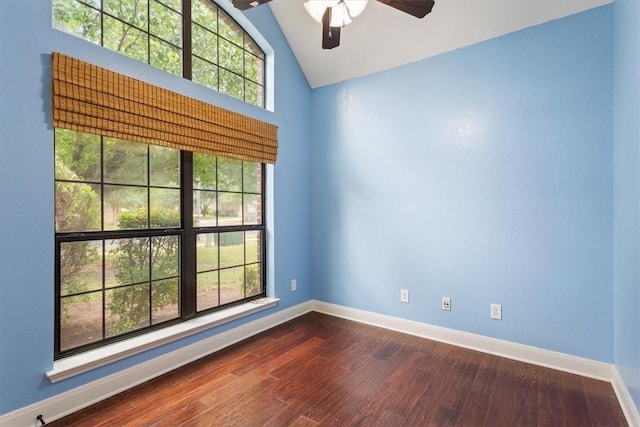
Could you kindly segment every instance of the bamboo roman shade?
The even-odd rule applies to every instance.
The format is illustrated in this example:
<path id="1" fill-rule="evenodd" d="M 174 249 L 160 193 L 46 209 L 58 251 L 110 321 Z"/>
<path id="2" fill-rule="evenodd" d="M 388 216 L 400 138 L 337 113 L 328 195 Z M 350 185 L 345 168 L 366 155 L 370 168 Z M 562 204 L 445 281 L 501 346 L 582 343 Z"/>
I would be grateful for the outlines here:
<path id="1" fill-rule="evenodd" d="M 53 52 L 52 57 L 53 91 L 53 123 L 55 127 L 192 151 L 213 154 L 218 156 L 267 163 L 275 163 L 278 147 L 276 126 L 128 77 L 59 53 Z"/>

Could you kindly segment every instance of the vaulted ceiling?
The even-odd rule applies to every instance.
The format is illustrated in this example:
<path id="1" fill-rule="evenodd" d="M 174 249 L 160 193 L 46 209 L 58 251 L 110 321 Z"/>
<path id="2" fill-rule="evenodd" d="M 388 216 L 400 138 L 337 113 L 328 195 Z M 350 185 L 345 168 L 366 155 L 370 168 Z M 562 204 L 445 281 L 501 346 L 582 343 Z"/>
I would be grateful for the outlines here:
<path id="1" fill-rule="evenodd" d="M 528 27 L 546 22 L 609 3 L 614 0 L 436 0 L 432 13 L 420 20 L 376 1 L 371 0 L 361 15 L 355 18 L 352 23 L 342 29 L 339 48 L 324 51 L 321 47 L 322 25 L 316 22 L 306 13 L 302 0 L 273 0 L 269 5 L 312 88 L 318 87 L 384 70 L 473 44 Z"/>

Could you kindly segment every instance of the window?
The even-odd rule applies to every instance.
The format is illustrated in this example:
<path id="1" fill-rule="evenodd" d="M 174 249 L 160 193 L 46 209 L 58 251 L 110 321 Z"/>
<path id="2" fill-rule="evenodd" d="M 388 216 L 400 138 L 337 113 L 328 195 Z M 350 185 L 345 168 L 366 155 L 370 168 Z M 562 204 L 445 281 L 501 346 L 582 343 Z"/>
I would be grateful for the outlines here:
<path id="1" fill-rule="evenodd" d="M 188 319 L 223 306 L 264 296 L 265 237 L 263 206 L 264 164 L 237 160 L 60 129 L 55 130 L 56 322 L 55 356 L 59 358 L 152 329 Z"/>
<path id="2" fill-rule="evenodd" d="M 202 85 L 264 108 L 264 53 L 245 31 L 227 14 L 210 0 L 52 0 L 54 27 L 171 73 L 182 76 Z"/>

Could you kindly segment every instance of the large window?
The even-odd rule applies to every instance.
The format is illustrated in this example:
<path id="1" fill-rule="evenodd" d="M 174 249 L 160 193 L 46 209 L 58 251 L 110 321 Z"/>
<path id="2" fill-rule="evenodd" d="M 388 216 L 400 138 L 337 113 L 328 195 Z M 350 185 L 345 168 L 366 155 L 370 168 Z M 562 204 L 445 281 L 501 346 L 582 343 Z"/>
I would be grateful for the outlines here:
<path id="1" fill-rule="evenodd" d="M 245 31 L 227 14 L 210 0 L 52 0 L 54 27 L 171 73 L 183 76 L 205 86 L 260 107 L 264 107 L 264 53 Z"/>
<path id="2" fill-rule="evenodd" d="M 56 357 L 61 357 L 155 328 L 181 321 L 226 305 L 264 296 L 265 238 L 263 208 L 264 164 L 235 160 L 66 130 L 56 129 L 55 136 L 56 317 Z"/>

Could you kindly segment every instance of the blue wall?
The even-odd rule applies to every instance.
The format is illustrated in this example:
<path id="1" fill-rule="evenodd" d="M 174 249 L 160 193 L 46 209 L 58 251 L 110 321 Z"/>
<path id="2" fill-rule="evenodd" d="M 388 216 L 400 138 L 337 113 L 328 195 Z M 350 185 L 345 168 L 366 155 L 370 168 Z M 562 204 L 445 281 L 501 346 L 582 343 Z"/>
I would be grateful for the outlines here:
<path id="1" fill-rule="evenodd" d="M 260 8 L 246 14 L 275 51 L 275 112 L 271 113 L 227 97 L 76 38 L 51 29 L 51 1 L 3 0 L 0 16 L 0 76 L 2 100 L 0 107 L 0 289 L 0 415 L 65 391 L 190 343 L 203 339 L 257 317 L 251 317 L 93 371 L 56 384 L 50 384 L 44 373 L 52 368 L 53 354 L 54 213 L 53 190 L 53 137 L 50 115 L 50 52 L 58 51 L 278 125 L 280 149 L 278 162 L 274 169 L 275 212 L 271 237 L 275 246 L 275 281 L 270 284 L 280 301 L 278 307 L 265 312 L 262 316 L 310 299 L 310 178 L 309 173 L 310 89 L 269 8 Z M 288 282 L 293 278 L 298 278 L 298 291 L 291 294 Z"/>
<path id="2" fill-rule="evenodd" d="M 321 300 L 607 362 L 613 362 L 612 210 L 612 38 L 613 8 L 605 6 L 381 73 L 313 90 L 312 193 L 312 272 L 314 297 Z M 502 303 L 504 321 L 489 320 L 489 303 Z M 452 312 L 440 311 L 441 296 L 452 297 Z M 399 303 L 401 288 L 411 290 L 411 304 Z"/>
<path id="3" fill-rule="evenodd" d="M 640 3 L 635 0 L 616 0 L 614 11 L 614 167 L 614 250 L 615 364 L 635 401 L 636 407 L 640 408 Z"/>
<path id="4" fill-rule="evenodd" d="M 50 115 L 50 52 L 56 50 L 279 125 L 280 155 L 273 174 L 274 210 L 272 235 L 275 279 L 270 285 L 281 304 L 268 314 L 312 298 L 494 337 L 616 364 L 635 401 L 640 407 L 640 140 L 638 95 L 640 6 L 636 0 L 625 0 L 399 68 L 311 91 L 268 8 L 257 8 L 246 15 L 276 51 L 275 111 L 271 114 L 51 29 L 50 1 L 3 0 L 0 21 L 0 292 L 0 415 L 65 391 L 259 317 L 254 316 L 52 385 L 44 376 L 53 359 L 53 154 Z M 503 304 L 503 322 L 488 319 L 491 302 Z M 453 309 L 449 314 L 439 309 L 441 295 L 452 297 Z M 399 289 L 411 290 L 411 304 L 399 303 Z M 289 293 L 289 279 L 298 278 L 298 292 Z"/>

